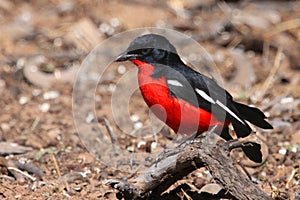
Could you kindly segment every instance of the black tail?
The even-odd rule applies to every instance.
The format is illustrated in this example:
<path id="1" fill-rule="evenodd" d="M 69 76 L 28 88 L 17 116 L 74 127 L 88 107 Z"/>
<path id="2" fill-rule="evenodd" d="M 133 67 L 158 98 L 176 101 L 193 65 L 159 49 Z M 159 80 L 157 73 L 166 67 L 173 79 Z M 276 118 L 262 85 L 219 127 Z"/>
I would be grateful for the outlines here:
<path id="1" fill-rule="evenodd" d="M 261 128 L 268 129 L 273 129 L 272 125 L 268 123 L 265 119 L 266 117 L 262 111 L 257 108 L 251 107 L 248 106 L 237 102 L 234 102 L 234 106 L 236 107 L 239 112 L 240 116 L 244 119 L 257 126 Z"/>
<path id="2" fill-rule="evenodd" d="M 248 106 L 237 102 L 232 102 L 234 103 L 234 107 L 238 110 L 240 117 L 244 120 L 248 121 L 253 124 L 261 128 L 268 129 L 273 129 L 272 125 L 268 123 L 265 119 L 266 117 L 262 111 L 257 108 L 251 107 Z M 261 145 L 256 143 L 249 143 L 249 146 L 242 147 L 243 152 L 244 152 L 249 159 L 253 161 L 258 163 L 262 162 L 262 154 L 260 150 L 261 149 Z M 248 125 L 244 125 L 235 121 L 232 121 L 232 124 L 236 133 L 238 137 L 244 137 L 250 134 L 251 133 L 251 129 Z"/>
<path id="3" fill-rule="evenodd" d="M 261 163 L 262 161 L 261 145 L 256 143 L 252 143 L 252 142 L 248 144 L 250 146 L 246 146 L 242 147 L 242 149 L 246 156 L 251 160 L 258 163 Z M 228 127 L 223 127 L 223 129 L 220 135 L 223 138 L 227 141 L 232 139 L 234 139 L 230 136 Z M 236 132 L 236 129 L 235 130 Z"/>
<path id="4" fill-rule="evenodd" d="M 250 146 L 246 146 L 242 147 L 242 149 L 246 156 L 251 160 L 258 163 L 261 163 L 262 161 L 261 145 L 257 143 L 252 142 L 248 144 Z"/>

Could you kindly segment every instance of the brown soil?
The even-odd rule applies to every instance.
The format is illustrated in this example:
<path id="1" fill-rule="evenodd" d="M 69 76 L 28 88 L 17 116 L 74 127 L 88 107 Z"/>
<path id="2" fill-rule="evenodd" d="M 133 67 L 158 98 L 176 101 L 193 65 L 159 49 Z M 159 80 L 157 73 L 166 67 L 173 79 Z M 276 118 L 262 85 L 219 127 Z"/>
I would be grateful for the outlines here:
<path id="1" fill-rule="evenodd" d="M 192 36 L 197 41 L 211 54 L 225 81 L 225 86 L 236 99 L 263 109 L 274 127 L 271 131 L 257 130 L 259 136 L 265 143 L 265 153 L 267 160 L 263 165 L 254 168 L 246 167 L 247 171 L 260 187 L 275 199 L 300 199 L 300 64 L 299 60 L 300 50 L 300 30 L 299 25 L 300 3 L 296 1 L 229 1 L 223 4 L 213 0 L 207 1 L 147 1 L 132 0 L 128 1 L 86 1 L 82 0 L 70 1 L 66 0 L 44 1 L 17 1 L 1 0 L 0 5 L 0 108 L 0 141 L 7 144 L 16 143 L 21 146 L 0 147 L 0 199 L 116 199 L 117 191 L 103 184 L 109 179 L 135 176 L 132 169 L 111 167 L 96 159 L 88 152 L 78 136 L 73 120 L 72 105 L 73 73 L 68 73 L 60 79 L 52 78 L 60 71 L 65 71 L 79 65 L 90 50 L 97 44 L 114 34 L 134 28 L 157 26 L 170 28 Z M 135 138 L 123 133 L 114 123 L 110 108 L 111 89 L 123 74 L 118 73 L 119 64 L 114 64 L 106 72 L 106 80 L 99 84 L 96 93 L 100 99 L 96 106 L 99 125 L 104 116 L 117 137 L 117 142 L 128 150 L 142 141 L 146 142 L 146 147 L 138 149 L 139 152 L 150 152 L 154 138 Z M 199 169 L 169 189 L 176 191 L 175 197 L 185 199 L 191 193 L 199 190 L 206 184 L 214 182 L 204 169 Z M 136 114 L 143 125 L 150 124 L 148 110 L 139 92 L 135 91 L 130 101 L 130 115 Z M 169 143 L 174 134 L 165 127 L 158 137 L 160 143 L 156 152 Z M 234 158 L 245 165 L 253 165 L 236 150 Z M 32 65 L 36 65 L 41 73 L 25 73 Z M 129 71 L 133 64 L 127 63 L 124 68 Z M 279 55 L 283 55 L 280 64 L 276 63 Z M 101 124 L 101 131 L 106 133 L 107 129 Z"/>

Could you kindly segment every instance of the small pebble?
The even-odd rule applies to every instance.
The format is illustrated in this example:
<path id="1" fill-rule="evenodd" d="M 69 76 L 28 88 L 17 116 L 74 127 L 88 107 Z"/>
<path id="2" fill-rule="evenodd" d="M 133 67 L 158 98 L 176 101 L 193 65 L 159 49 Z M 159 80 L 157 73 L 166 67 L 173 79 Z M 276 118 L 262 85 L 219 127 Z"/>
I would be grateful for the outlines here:
<path id="1" fill-rule="evenodd" d="M 49 92 L 45 92 L 43 95 L 43 98 L 46 100 L 52 99 L 56 99 L 59 95 L 59 92 L 57 91 L 47 91 Z"/>
<path id="2" fill-rule="evenodd" d="M 145 147 L 146 146 L 146 142 L 145 141 L 141 141 L 137 144 L 137 148 L 140 149 Z"/>
<path id="3" fill-rule="evenodd" d="M 265 116 L 268 118 L 271 116 L 269 112 L 264 112 Z"/>
<path id="4" fill-rule="evenodd" d="M 263 171 L 262 173 L 261 171 L 261 176 L 266 177 L 267 175 L 265 171 Z"/>
<path id="5" fill-rule="evenodd" d="M 135 148 L 132 144 L 131 146 L 128 146 L 127 149 L 129 152 L 134 152 Z"/>
<path id="6" fill-rule="evenodd" d="M 296 146 L 293 146 L 291 150 L 293 153 L 296 153 L 298 150 Z"/>
<path id="7" fill-rule="evenodd" d="M 105 33 L 109 31 L 110 27 L 107 23 L 104 22 L 100 24 L 99 29 L 102 33 Z"/>
<path id="8" fill-rule="evenodd" d="M 34 96 L 37 96 L 41 94 L 41 90 L 39 89 L 34 89 L 32 92 L 33 97 Z"/>
<path id="9" fill-rule="evenodd" d="M 158 144 L 157 142 L 152 142 L 151 145 L 151 151 L 152 151 L 157 148 Z"/>
<path id="10" fill-rule="evenodd" d="M 117 18 L 113 18 L 111 19 L 110 20 L 110 25 L 113 27 L 117 27 L 121 25 L 121 23 L 119 19 Z"/>
<path id="11" fill-rule="evenodd" d="M 105 34 L 112 35 L 115 31 L 114 27 L 109 24 L 108 24 L 104 22 L 105 23 L 101 23 L 99 27 L 100 32 Z"/>
<path id="12" fill-rule="evenodd" d="M 124 74 L 126 71 L 126 67 L 124 65 L 120 65 L 117 70 L 119 74 Z"/>
<path id="13" fill-rule="evenodd" d="M 141 122 L 137 122 L 135 123 L 134 124 L 134 129 L 137 130 L 143 127 L 143 123 Z"/>
<path id="14" fill-rule="evenodd" d="M 39 109 L 43 112 L 48 112 L 50 108 L 50 104 L 48 103 L 44 103 L 39 105 Z"/>
<path id="15" fill-rule="evenodd" d="M 76 192 L 80 192 L 82 189 L 82 187 L 75 187 L 73 188 Z"/>
<path id="16" fill-rule="evenodd" d="M 116 88 L 116 85 L 114 84 L 109 84 L 108 89 L 109 92 L 114 92 Z"/>
<path id="17" fill-rule="evenodd" d="M 95 117 L 93 113 L 88 113 L 88 114 L 85 120 L 87 124 L 88 122 L 88 124 L 91 123 L 95 118 Z"/>
<path id="18" fill-rule="evenodd" d="M 30 163 L 31 161 L 27 158 L 22 157 L 22 159 L 21 157 L 18 161 L 22 164 Z"/>
<path id="19" fill-rule="evenodd" d="M 282 104 L 292 103 L 294 100 L 294 98 L 292 97 L 284 97 L 286 98 L 282 98 L 280 102 Z"/>
<path id="20" fill-rule="evenodd" d="M 138 115 L 135 114 L 130 116 L 131 121 L 136 122 L 140 119 Z"/>
<path id="21" fill-rule="evenodd" d="M 285 155 L 287 153 L 287 149 L 285 148 L 281 148 L 279 151 L 280 154 Z"/>
<path id="22" fill-rule="evenodd" d="M 23 105 L 27 103 L 28 103 L 29 99 L 29 98 L 25 96 L 21 96 L 23 97 L 20 97 L 19 102 L 19 104 Z"/>
<path id="23" fill-rule="evenodd" d="M 20 69 L 24 67 L 26 62 L 25 59 L 26 58 L 21 57 L 23 58 L 19 58 L 17 61 L 16 65 L 18 69 Z"/>

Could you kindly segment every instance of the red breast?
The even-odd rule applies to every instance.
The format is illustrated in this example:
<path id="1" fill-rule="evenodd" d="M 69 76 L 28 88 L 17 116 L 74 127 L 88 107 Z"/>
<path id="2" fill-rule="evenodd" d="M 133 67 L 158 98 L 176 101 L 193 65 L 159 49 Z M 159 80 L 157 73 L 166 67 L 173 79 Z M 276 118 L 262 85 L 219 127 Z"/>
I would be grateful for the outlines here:
<path id="1" fill-rule="evenodd" d="M 224 124 L 219 121 L 209 112 L 203 109 L 196 107 L 189 103 L 181 99 L 178 99 L 170 95 L 167 87 L 166 80 L 164 77 L 158 79 L 150 77 L 154 71 L 154 67 L 150 64 L 143 62 L 139 60 L 130 60 L 139 68 L 138 76 L 139 86 L 143 97 L 145 101 L 151 110 L 159 119 L 163 121 L 176 132 L 181 133 L 188 134 L 192 134 L 198 131 L 202 132 L 208 130 L 210 126 L 218 125 L 222 126 Z M 230 125 L 226 121 L 225 125 Z"/>

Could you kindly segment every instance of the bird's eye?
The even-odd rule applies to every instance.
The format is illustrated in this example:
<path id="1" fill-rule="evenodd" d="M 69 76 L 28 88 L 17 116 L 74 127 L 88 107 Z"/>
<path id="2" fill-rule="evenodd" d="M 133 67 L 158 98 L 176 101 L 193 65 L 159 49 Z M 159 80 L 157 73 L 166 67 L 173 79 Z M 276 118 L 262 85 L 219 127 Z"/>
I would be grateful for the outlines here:
<path id="1" fill-rule="evenodd" d="M 146 49 L 141 49 L 141 53 L 144 55 L 147 55 L 152 52 L 152 49 L 148 48 L 144 48 Z"/>

